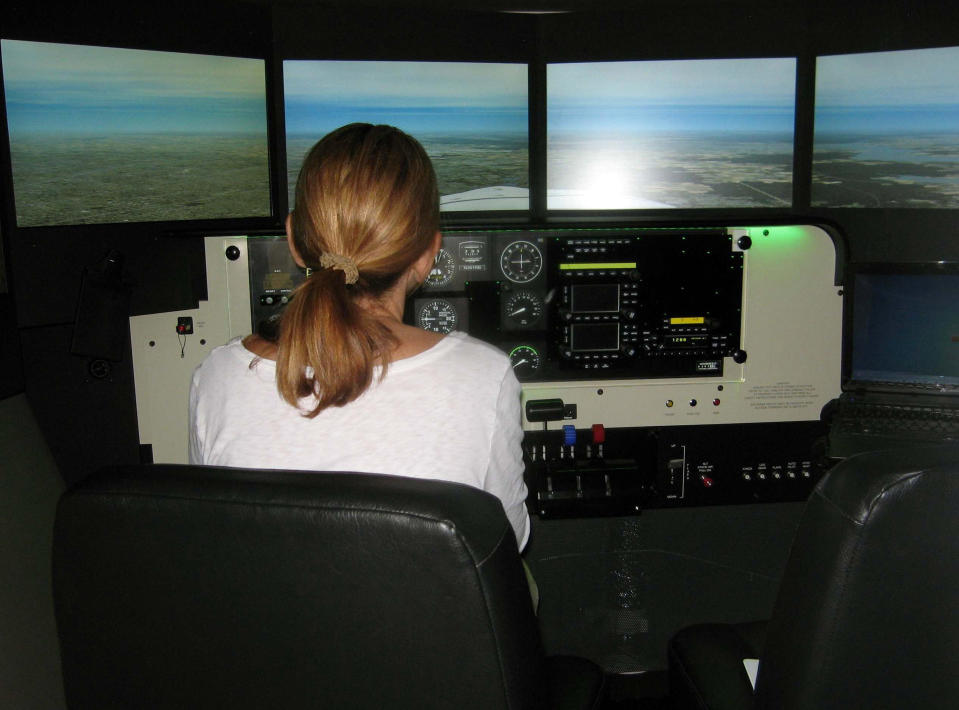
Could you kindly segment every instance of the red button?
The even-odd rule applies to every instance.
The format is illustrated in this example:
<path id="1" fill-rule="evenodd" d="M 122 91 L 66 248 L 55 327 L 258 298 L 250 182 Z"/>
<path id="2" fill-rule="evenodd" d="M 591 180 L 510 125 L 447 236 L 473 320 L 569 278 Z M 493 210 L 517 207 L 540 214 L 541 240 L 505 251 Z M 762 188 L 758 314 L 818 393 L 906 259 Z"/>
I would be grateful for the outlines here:
<path id="1" fill-rule="evenodd" d="M 601 444 L 605 442 L 605 430 L 604 425 L 600 424 L 592 424 L 592 440 L 594 444 Z"/>

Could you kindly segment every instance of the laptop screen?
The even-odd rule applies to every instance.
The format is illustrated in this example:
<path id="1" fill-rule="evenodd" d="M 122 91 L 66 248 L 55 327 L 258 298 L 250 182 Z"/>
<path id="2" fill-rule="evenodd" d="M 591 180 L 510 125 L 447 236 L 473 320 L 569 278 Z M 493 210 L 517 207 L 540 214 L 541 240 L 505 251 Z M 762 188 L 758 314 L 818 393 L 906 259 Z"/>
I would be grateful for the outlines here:
<path id="1" fill-rule="evenodd" d="M 846 304 L 844 332 L 844 388 L 914 391 L 918 390 L 959 394 L 959 264 L 932 263 L 928 264 L 851 264 L 845 285 Z"/>

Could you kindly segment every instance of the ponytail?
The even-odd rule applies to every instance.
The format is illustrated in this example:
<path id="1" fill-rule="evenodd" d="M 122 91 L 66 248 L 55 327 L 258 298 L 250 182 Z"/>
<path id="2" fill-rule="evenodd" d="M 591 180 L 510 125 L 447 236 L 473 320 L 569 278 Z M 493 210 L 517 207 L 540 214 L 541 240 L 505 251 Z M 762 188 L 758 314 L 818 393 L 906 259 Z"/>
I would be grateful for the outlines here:
<path id="1" fill-rule="evenodd" d="M 277 386 L 282 398 L 312 419 L 329 406 L 343 406 L 360 396 L 372 383 L 374 368 L 379 365 L 384 376 L 397 341 L 388 326 L 372 314 L 361 301 L 374 300 L 394 285 L 431 243 L 438 228 L 438 195 L 433 168 L 420 144 L 396 128 L 353 123 L 331 133 L 314 146 L 305 159 L 296 185 L 296 204 L 290 219 L 291 240 L 299 256 L 312 273 L 294 292 L 280 322 L 277 361 Z"/>
<path id="2" fill-rule="evenodd" d="M 282 398 L 298 407 L 305 398 L 316 398 L 311 406 L 302 407 L 305 416 L 312 418 L 329 406 L 341 406 L 355 399 L 371 385 L 374 366 L 378 363 L 387 364 L 389 353 L 395 345 L 395 338 L 387 327 L 358 305 L 348 293 L 341 273 L 327 268 L 315 272 L 295 290 L 281 320 L 277 356 L 277 385 Z"/>

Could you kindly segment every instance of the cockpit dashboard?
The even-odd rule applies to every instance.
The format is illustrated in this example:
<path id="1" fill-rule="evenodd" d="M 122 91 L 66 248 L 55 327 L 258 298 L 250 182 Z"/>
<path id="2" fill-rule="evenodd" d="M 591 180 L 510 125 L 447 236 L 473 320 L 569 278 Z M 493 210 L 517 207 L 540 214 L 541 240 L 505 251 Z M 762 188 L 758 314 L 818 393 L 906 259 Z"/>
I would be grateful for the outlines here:
<path id="1" fill-rule="evenodd" d="M 545 517 L 629 514 L 645 508 L 803 499 L 824 469 L 817 443 L 825 433 L 819 412 L 840 390 L 842 303 L 834 238 L 819 225 L 796 225 L 658 229 L 637 227 L 449 229 L 426 283 L 410 299 L 405 316 L 408 322 L 439 333 L 465 331 L 504 350 L 522 384 L 527 474 L 533 510 Z M 283 235 L 209 237 L 205 241 L 209 298 L 193 312 L 151 314 L 130 319 L 141 443 L 151 445 L 155 461 L 184 461 L 187 435 L 181 425 L 191 371 L 214 346 L 254 331 L 269 333 L 306 273 L 291 260 Z M 190 334 L 179 333 L 180 318 L 190 318 Z"/>

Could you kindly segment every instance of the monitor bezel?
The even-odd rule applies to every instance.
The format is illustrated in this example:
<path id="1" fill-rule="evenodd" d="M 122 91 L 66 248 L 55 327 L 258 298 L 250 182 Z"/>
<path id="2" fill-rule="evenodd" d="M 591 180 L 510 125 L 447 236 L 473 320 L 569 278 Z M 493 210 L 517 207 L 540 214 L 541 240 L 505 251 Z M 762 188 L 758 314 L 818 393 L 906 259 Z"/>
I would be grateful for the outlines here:
<path id="1" fill-rule="evenodd" d="M 759 55 L 742 53 L 732 55 L 684 57 L 609 58 L 601 60 L 580 60 L 546 61 L 543 66 L 542 134 L 543 150 L 543 204 L 548 216 L 564 219 L 574 219 L 579 215 L 614 214 L 628 220 L 655 220 L 672 221 L 687 215 L 706 217 L 713 215 L 748 215 L 752 218 L 763 215 L 778 215 L 793 211 L 804 202 L 802 186 L 805 182 L 806 167 L 800 151 L 807 128 L 800 114 L 800 105 L 808 99 L 806 86 L 801 80 L 806 66 L 803 57 L 793 53 L 781 54 L 766 53 Z M 792 134 L 790 188 L 789 203 L 781 206 L 733 207 L 714 206 L 694 207 L 600 208 L 599 207 L 575 209 L 549 207 L 548 178 L 548 98 L 549 94 L 548 71 L 550 67 L 574 64 L 589 65 L 707 62 L 741 61 L 790 60 L 794 63 L 792 75 Z"/>
<path id="2" fill-rule="evenodd" d="M 138 50 L 257 60 L 262 62 L 264 86 L 264 110 L 266 129 L 267 169 L 269 214 L 237 217 L 215 217 L 192 219 L 172 219 L 86 222 L 82 221 L 44 224 L 20 224 L 17 218 L 16 201 L 16 186 L 14 182 L 5 85 L 2 62 L 0 60 L 0 153 L 3 157 L 4 168 L 0 177 L 0 192 L 3 198 L 3 218 L 10 232 L 38 235 L 49 233 L 82 235 L 92 230 L 111 232 L 115 230 L 134 230 L 173 235 L 193 235 L 227 231 L 237 233 L 277 228 L 282 225 L 283 216 L 276 177 L 277 160 L 276 119 L 274 114 L 272 94 L 273 58 L 272 53 L 257 55 L 248 52 L 191 50 L 180 47 L 171 48 L 162 46 L 134 46 L 130 44 L 104 43 L 17 36 L 3 35 L 2 40 L 24 41 L 55 45 L 71 45 L 124 50 Z"/>

